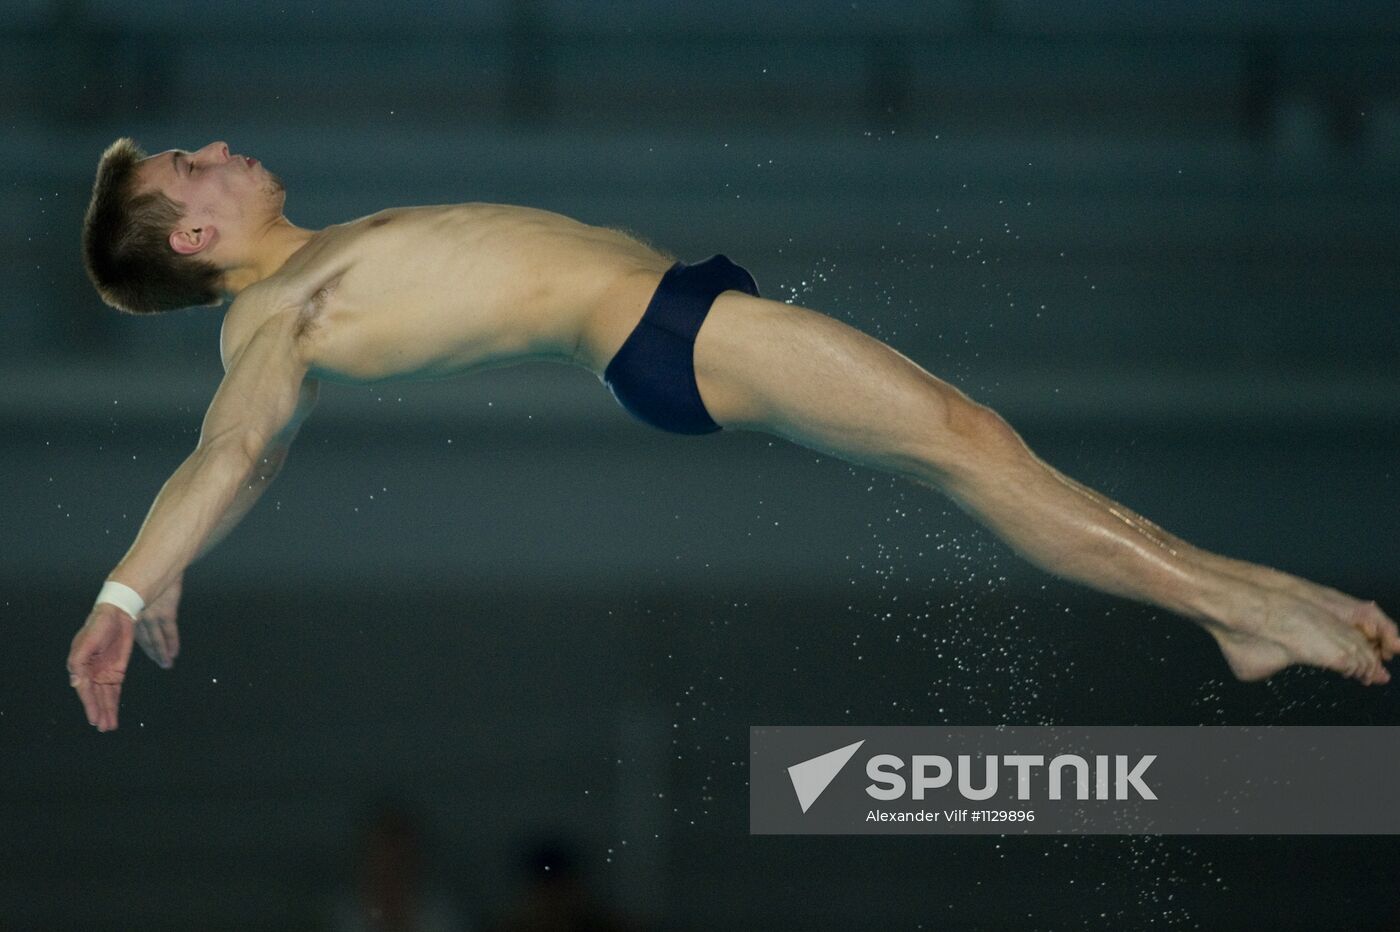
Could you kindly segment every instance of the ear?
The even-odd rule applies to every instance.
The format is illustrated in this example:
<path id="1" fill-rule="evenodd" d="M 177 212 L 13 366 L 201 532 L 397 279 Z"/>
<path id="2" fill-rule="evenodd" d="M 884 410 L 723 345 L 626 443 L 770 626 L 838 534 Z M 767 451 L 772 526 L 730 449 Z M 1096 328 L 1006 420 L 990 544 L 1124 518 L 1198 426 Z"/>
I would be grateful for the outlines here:
<path id="1" fill-rule="evenodd" d="M 181 230 L 177 229 L 170 234 L 169 240 L 172 250 L 181 255 L 193 255 L 211 248 L 219 236 L 217 228 L 211 225 L 201 227 Z"/>

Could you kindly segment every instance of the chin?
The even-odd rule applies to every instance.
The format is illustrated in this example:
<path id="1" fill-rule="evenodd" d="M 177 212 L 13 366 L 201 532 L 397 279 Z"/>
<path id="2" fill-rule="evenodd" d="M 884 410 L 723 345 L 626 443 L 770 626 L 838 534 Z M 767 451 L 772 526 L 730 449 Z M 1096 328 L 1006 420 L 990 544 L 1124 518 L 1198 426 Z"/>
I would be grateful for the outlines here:
<path id="1" fill-rule="evenodd" d="M 273 214 L 280 215 L 283 211 L 286 199 L 286 192 L 280 181 L 274 177 L 273 182 L 263 189 L 267 206 Z"/>
<path id="2" fill-rule="evenodd" d="M 266 193 L 274 200 L 285 200 L 285 186 L 282 180 L 276 175 L 268 172 L 262 190 Z"/>

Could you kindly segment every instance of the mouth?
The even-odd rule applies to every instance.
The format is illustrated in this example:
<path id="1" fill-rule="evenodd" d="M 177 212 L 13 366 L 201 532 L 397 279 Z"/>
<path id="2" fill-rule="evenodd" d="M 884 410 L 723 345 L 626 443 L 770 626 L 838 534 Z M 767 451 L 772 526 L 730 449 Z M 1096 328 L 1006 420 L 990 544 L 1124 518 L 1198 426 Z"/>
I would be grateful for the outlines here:
<path id="1" fill-rule="evenodd" d="M 248 167 L 252 168 L 259 164 L 256 158 L 244 156 L 244 160 Z"/>

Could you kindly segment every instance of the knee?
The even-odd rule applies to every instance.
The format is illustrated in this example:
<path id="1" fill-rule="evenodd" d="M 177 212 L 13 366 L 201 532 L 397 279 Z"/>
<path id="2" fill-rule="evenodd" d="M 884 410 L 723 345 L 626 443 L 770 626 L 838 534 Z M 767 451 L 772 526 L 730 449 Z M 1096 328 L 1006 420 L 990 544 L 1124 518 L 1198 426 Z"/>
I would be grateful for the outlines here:
<path id="1" fill-rule="evenodd" d="M 1009 423 L 995 410 L 961 395 L 943 399 L 941 415 L 935 422 L 935 429 L 923 435 L 920 458 L 927 469 L 932 470 L 936 479 L 945 480 L 975 475 L 1024 451 L 1024 444 Z"/>

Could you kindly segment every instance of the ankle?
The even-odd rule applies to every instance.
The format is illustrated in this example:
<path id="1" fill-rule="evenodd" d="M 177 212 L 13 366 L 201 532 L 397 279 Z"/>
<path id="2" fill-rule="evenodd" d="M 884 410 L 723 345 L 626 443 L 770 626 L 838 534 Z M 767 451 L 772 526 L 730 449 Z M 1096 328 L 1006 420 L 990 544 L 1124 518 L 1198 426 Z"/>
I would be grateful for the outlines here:
<path id="1" fill-rule="evenodd" d="M 1234 577 L 1212 574 L 1187 595 L 1182 613 L 1203 625 L 1220 627 L 1237 632 L 1256 631 L 1263 627 L 1270 614 L 1270 602 L 1276 595 L 1258 584 Z"/>

